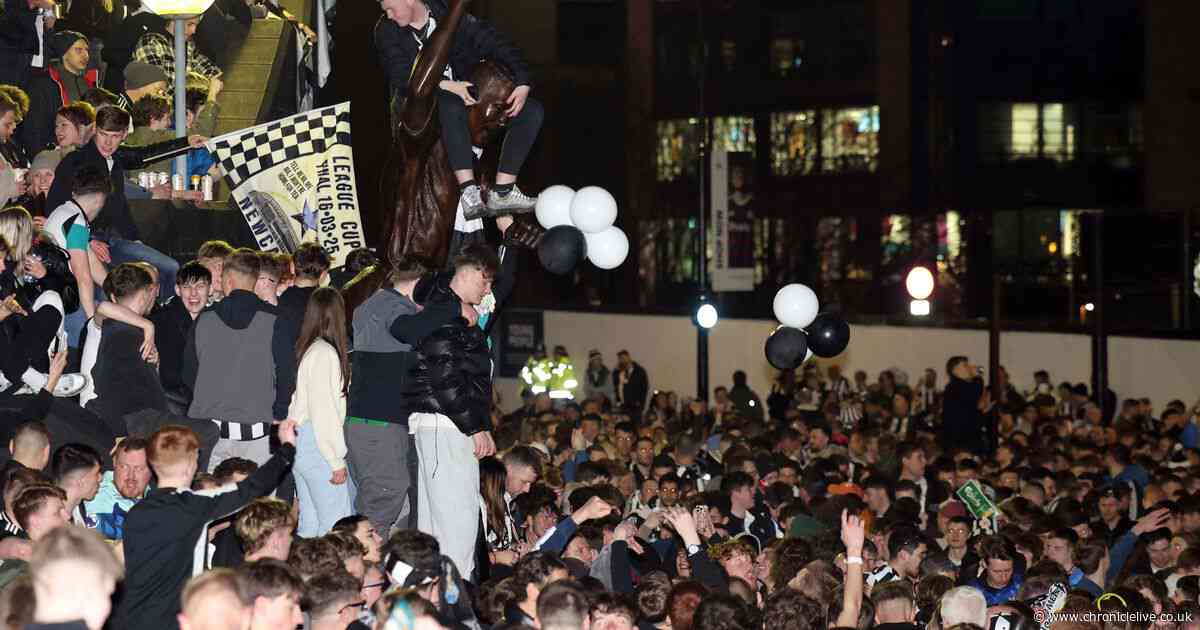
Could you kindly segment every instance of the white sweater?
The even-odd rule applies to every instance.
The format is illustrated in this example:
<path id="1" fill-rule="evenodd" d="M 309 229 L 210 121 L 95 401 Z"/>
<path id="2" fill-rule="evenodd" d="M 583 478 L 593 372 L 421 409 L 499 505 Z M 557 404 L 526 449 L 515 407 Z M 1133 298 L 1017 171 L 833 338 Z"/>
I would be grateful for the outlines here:
<path id="1" fill-rule="evenodd" d="M 345 457 L 347 452 L 343 426 L 346 415 L 346 398 L 342 391 L 343 381 L 338 353 L 332 345 L 322 339 L 318 339 L 309 346 L 299 363 L 296 386 L 290 405 L 288 417 L 302 425 L 312 422 L 318 449 L 334 471 L 346 468 Z"/>

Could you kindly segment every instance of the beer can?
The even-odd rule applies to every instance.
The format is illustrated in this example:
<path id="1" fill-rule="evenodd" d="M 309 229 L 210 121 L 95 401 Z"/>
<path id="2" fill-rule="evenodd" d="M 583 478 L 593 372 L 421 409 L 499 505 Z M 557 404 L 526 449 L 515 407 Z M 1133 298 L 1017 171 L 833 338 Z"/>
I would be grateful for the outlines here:
<path id="1" fill-rule="evenodd" d="M 144 171 L 138 174 L 138 183 L 141 188 L 146 189 L 152 188 L 154 184 L 152 173 Z"/>
<path id="2" fill-rule="evenodd" d="M 183 191 L 185 185 L 184 180 L 184 176 L 181 174 L 174 174 L 171 179 L 173 191 Z"/>
<path id="3" fill-rule="evenodd" d="M 214 183 L 213 178 L 209 175 L 203 175 L 202 181 L 203 201 L 212 201 L 214 197 Z"/>
<path id="4" fill-rule="evenodd" d="M 167 173 L 160 170 L 157 174 L 157 185 L 164 185 L 168 184 L 169 180 Z"/>
<path id="5" fill-rule="evenodd" d="M 201 175 L 192 175 L 189 190 L 197 191 L 201 189 Z"/>

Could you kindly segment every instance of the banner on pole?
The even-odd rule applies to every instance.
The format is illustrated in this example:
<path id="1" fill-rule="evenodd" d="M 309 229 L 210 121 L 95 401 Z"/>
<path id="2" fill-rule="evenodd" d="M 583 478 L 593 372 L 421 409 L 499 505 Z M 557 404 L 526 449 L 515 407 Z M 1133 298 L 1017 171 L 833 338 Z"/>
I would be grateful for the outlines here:
<path id="1" fill-rule="evenodd" d="M 748 169 L 744 158 L 749 154 L 731 153 L 719 149 L 713 152 L 710 163 L 711 201 L 711 221 L 713 233 L 713 252 L 710 276 L 713 290 L 718 292 L 729 291 L 753 291 L 755 282 L 754 269 L 752 202 L 754 198 L 746 176 Z"/>
<path id="2" fill-rule="evenodd" d="M 348 252 L 365 245 L 356 189 L 351 142 L 350 106 L 349 102 L 306 112 L 211 139 L 206 146 L 214 155 L 236 202 L 261 250 L 292 252 L 303 242 L 317 242 L 329 254 L 333 267 L 341 266 Z"/>

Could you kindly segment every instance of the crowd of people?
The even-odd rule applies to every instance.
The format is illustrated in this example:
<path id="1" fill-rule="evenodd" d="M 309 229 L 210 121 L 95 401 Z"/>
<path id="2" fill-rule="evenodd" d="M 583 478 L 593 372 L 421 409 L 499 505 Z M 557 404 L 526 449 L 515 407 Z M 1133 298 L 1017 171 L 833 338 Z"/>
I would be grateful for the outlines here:
<path id="1" fill-rule="evenodd" d="M 206 60 L 205 18 L 190 26 L 189 139 L 169 137 L 173 56 L 162 21 L 135 5 L 93 14 L 97 3 L 76 0 L 59 24 L 51 0 L 15 0 L 0 23 L 0 400 L 0 626 L 7 628 L 240 630 L 467 629 L 882 630 L 1200 630 L 1200 405 L 1118 397 L 1039 373 L 1021 390 L 1003 369 L 986 380 L 966 356 L 953 356 L 913 380 L 901 369 L 845 377 L 838 365 L 812 362 L 781 374 L 764 398 L 750 389 L 741 370 L 708 401 L 652 390 L 654 378 L 625 350 L 611 369 L 594 349 L 578 380 L 564 349 L 530 362 L 527 392 L 515 408 L 499 401 L 493 388 L 492 325 L 513 288 L 518 257 L 532 242 L 516 174 L 540 123 L 540 108 L 518 84 L 509 112 L 520 128 L 494 199 L 483 200 L 461 137 L 451 137 L 464 207 L 495 222 L 503 242 L 495 248 L 476 230 L 456 239 L 447 268 L 403 255 L 385 263 L 360 249 L 338 268 L 316 242 L 287 253 L 253 251 L 210 239 L 184 264 L 141 243 L 128 199 L 178 194 L 137 177 L 173 153 L 199 148 L 217 115 L 222 59 Z M 386 0 L 379 38 L 391 54 L 416 57 L 447 7 Z M 351 298 L 365 272 L 387 265 L 388 282 L 359 300 Z M 216 5 L 226 28 L 255 4 L 231 0 Z M 472 47 L 498 47 L 492 32 L 471 21 Z M 451 71 L 441 98 L 473 99 Z M 196 152 L 189 163 L 205 171 L 212 162 Z M 462 124 L 458 106 L 441 123 Z"/>

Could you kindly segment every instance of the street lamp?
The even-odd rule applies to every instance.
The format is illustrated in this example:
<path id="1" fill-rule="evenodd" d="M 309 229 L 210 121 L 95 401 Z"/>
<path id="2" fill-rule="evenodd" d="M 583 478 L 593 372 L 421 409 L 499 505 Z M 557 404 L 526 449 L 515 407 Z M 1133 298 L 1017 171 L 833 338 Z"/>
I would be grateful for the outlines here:
<path id="1" fill-rule="evenodd" d="M 214 0 L 142 0 L 143 5 L 150 11 L 159 16 L 174 22 L 174 112 L 176 138 L 187 137 L 186 108 L 187 59 L 185 29 L 187 20 L 201 15 L 213 4 Z M 183 188 L 187 189 L 187 151 L 175 159 L 175 173 L 184 180 Z"/>
<path id="2" fill-rule="evenodd" d="M 905 283 L 909 295 L 913 298 L 910 304 L 910 313 L 915 316 L 928 316 L 931 310 L 930 304 L 928 300 L 934 289 L 934 278 L 931 271 L 923 266 L 916 266 L 907 275 Z"/>
<path id="3" fill-rule="evenodd" d="M 699 304 L 695 313 L 695 322 L 700 328 L 708 330 L 713 328 L 718 323 L 719 315 L 717 308 L 712 303 L 708 302 L 706 297 L 701 297 Z"/>

